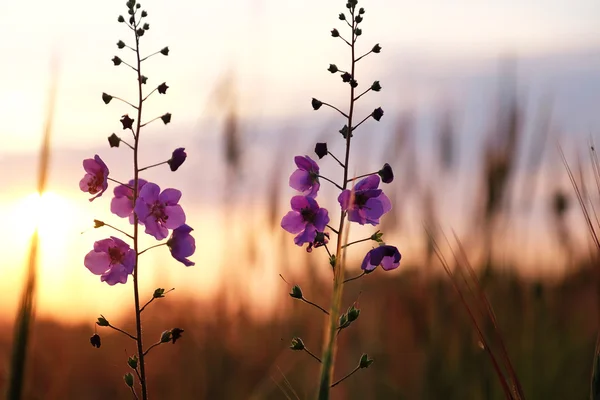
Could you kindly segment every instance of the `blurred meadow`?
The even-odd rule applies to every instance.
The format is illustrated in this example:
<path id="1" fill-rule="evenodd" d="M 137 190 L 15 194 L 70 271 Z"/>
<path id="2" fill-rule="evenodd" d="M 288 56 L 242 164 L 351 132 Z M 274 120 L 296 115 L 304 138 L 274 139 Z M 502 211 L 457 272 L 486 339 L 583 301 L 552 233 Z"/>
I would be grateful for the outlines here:
<path id="1" fill-rule="evenodd" d="M 453 283 L 473 307 L 482 307 L 482 300 L 470 290 L 467 259 L 492 306 L 499 327 L 478 315 L 479 326 L 489 338 L 499 330 L 526 399 L 578 399 L 588 397 L 600 318 L 598 250 L 588 224 L 598 231 L 598 165 L 591 150 L 600 130 L 600 3 L 590 0 L 564 1 L 474 2 L 360 0 L 367 10 L 360 45 L 381 44 L 383 53 L 360 63 L 359 82 L 381 81 L 383 89 L 378 97 L 361 99 L 362 113 L 381 105 L 386 112 L 379 125 L 372 121 L 354 137 L 351 172 L 357 176 L 379 169 L 387 160 L 395 172 L 395 181 L 385 188 L 395 208 L 381 220 L 385 240 L 403 252 L 401 268 L 388 273 L 381 270 L 346 285 L 344 307 L 359 299 L 362 312 L 358 322 L 341 333 L 335 376 L 350 372 L 364 351 L 376 362 L 332 390 L 334 399 L 504 399 L 493 367 Z M 170 58 L 149 64 L 149 80 L 169 83 L 169 96 L 149 102 L 148 114 L 174 113 L 169 126 L 149 126 L 142 141 L 144 166 L 167 159 L 175 147 L 185 147 L 189 157 L 177 174 L 158 168 L 150 173 L 161 186 L 181 188 L 183 206 L 196 237 L 195 266 L 187 268 L 173 260 L 165 249 L 144 260 L 140 274 L 142 299 L 149 299 L 157 286 L 176 290 L 152 304 L 144 318 L 144 335 L 158 339 L 165 325 L 186 329 L 178 344 L 159 347 L 147 360 L 149 391 L 154 399 L 308 399 L 315 394 L 320 366 L 306 354 L 289 350 L 290 338 L 300 335 L 308 347 L 320 354 L 325 322 L 322 313 L 288 296 L 291 285 L 298 284 L 312 302 L 329 304 L 331 272 L 324 248 L 307 253 L 279 225 L 294 192 L 288 185 L 295 155 L 311 155 L 316 141 L 327 141 L 332 154 L 342 152 L 341 119 L 325 110 L 315 114 L 309 103 L 313 96 L 335 104 L 346 104 L 344 88 L 326 70 L 329 63 L 343 64 L 347 54 L 329 35 L 345 2 L 258 0 L 172 3 L 146 0 L 153 24 L 143 45 L 149 50 L 169 44 Z M 103 346 L 98 350 L 88 343 L 100 313 L 127 330 L 133 330 L 131 283 L 109 287 L 83 267 L 83 256 L 108 232 L 93 228 L 94 218 L 127 228 L 107 211 L 113 188 L 91 204 L 78 187 L 82 160 L 99 153 L 123 181 L 131 178 L 128 152 L 107 147 L 106 138 L 118 129 L 125 106 L 101 103 L 102 91 L 133 96 L 130 71 L 111 67 L 117 41 L 128 34 L 115 20 L 124 1 L 107 1 L 92 7 L 73 0 L 0 3 L 0 101 L 0 204 L 4 222 L 0 242 L 0 394 L 8 393 L 15 361 L 11 356 L 27 333 L 23 399 L 131 399 L 120 376 L 129 370 L 123 358 L 135 352 L 133 342 L 117 333 L 99 328 Z M 351 248 L 348 276 L 357 275 L 369 243 Z M 587 223 L 558 149 L 562 150 L 591 217 Z M 337 206 L 335 191 L 323 182 L 319 202 L 331 210 Z M 318 163 L 327 176 L 336 177 L 340 167 L 327 157 Z M 352 225 L 351 241 L 372 232 Z M 455 275 L 450 279 L 436 253 L 444 255 Z"/>

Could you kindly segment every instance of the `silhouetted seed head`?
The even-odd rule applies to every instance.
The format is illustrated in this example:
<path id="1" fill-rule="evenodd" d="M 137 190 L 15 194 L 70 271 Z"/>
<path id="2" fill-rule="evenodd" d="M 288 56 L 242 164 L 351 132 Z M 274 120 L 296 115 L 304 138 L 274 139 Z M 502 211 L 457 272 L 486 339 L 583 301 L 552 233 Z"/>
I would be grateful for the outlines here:
<path id="1" fill-rule="evenodd" d="M 172 343 L 175 344 L 176 340 L 180 339 L 182 336 L 182 332 L 183 334 L 184 330 L 179 328 L 173 328 L 171 332 L 172 334 Z"/>
<path id="2" fill-rule="evenodd" d="M 118 18 L 118 22 L 120 23 L 124 23 L 125 21 L 124 17 L 121 15 L 119 15 Z"/>
<path id="3" fill-rule="evenodd" d="M 297 299 L 301 299 L 303 298 L 303 294 L 301 289 L 298 285 L 294 285 L 296 286 L 293 286 L 290 293 L 288 294 L 293 298 Z"/>
<path id="4" fill-rule="evenodd" d="M 120 120 L 121 124 L 122 123 L 124 131 L 126 129 L 131 129 L 133 125 L 134 119 L 132 119 L 127 115 L 129 114 L 124 114 Z"/>
<path id="5" fill-rule="evenodd" d="M 291 342 L 291 344 L 290 348 L 293 350 L 304 350 L 305 346 L 301 338 L 297 337 L 294 337 Z"/>
<path id="6" fill-rule="evenodd" d="M 167 90 L 170 87 L 165 83 L 167 82 L 164 82 L 157 87 L 158 93 L 163 94 L 165 94 Z"/>
<path id="7" fill-rule="evenodd" d="M 142 84 L 146 84 L 147 83 L 147 79 L 149 79 L 145 76 L 141 75 L 140 78 Z"/>
<path id="8" fill-rule="evenodd" d="M 150 27 L 148 23 L 146 23 L 143 25 L 143 29 L 147 31 L 147 29 L 148 31 Z"/>
<path id="9" fill-rule="evenodd" d="M 376 121 L 380 121 L 380 120 L 384 113 L 381 107 L 379 107 L 372 112 L 372 116 Z"/>
<path id="10" fill-rule="evenodd" d="M 377 44 L 372 48 L 372 52 L 375 53 L 380 53 L 381 49 L 381 46 L 378 44 Z"/>
<path id="11" fill-rule="evenodd" d="M 160 117 L 163 122 L 165 125 L 169 123 L 171 120 L 171 114 L 169 113 L 167 113 Z"/>
<path id="12" fill-rule="evenodd" d="M 314 110 L 318 110 L 321 107 L 323 103 L 315 98 L 313 98 L 311 103 Z"/>
<path id="13" fill-rule="evenodd" d="M 338 30 L 334 28 L 331 32 L 332 37 L 339 37 L 340 35 L 339 36 L 339 32 Z"/>
<path id="14" fill-rule="evenodd" d="M 108 137 L 108 141 L 111 148 L 115 147 L 119 147 L 121 139 L 114 133 Z"/>
<path id="15" fill-rule="evenodd" d="M 169 52 L 169 48 L 168 47 L 164 47 L 164 48 L 160 50 L 160 53 L 166 56 L 168 56 Z"/>
<path id="16" fill-rule="evenodd" d="M 110 95 L 106 93 L 102 93 L 102 99 L 105 104 L 109 104 L 113 97 Z"/>
<path id="17" fill-rule="evenodd" d="M 334 64 L 330 64 L 328 70 L 329 72 L 334 73 L 338 72 L 339 71 L 337 66 Z"/>
<path id="18" fill-rule="evenodd" d="M 116 66 L 120 65 L 122 61 L 118 56 L 114 56 L 112 60 L 115 66 Z"/>
<path id="19" fill-rule="evenodd" d="M 349 82 L 352 78 L 351 74 L 347 72 L 346 72 L 342 74 L 341 77 L 344 83 L 345 82 Z"/>
<path id="20" fill-rule="evenodd" d="M 315 147 L 315 152 L 319 158 L 320 159 L 321 159 L 328 154 L 328 152 L 327 143 L 317 143 Z"/>
<path id="21" fill-rule="evenodd" d="M 343 21 L 346 20 L 346 17 L 344 13 L 340 13 L 339 16 L 339 20 Z"/>
<path id="22" fill-rule="evenodd" d="M 92 346 L 96 348 L 100 348 L 101 344 L 101 339 L 99 335 L 97 334 L 95 334 L 90 337 L 90 342 Z"/>
<path id="23" fill-rule="evenodd" d="M 358 85 L 357 81 L 355 79 L 351 79 L 350 81 L 350 85 L 352 88 L 356 88 Z"/>
<path id="24" fill-rule="evenodd" d="M 381 90 L 382 88 L 379 81 L 376 81 L 372 84 L 371 89 L 372 90 L 377 92 Z"/>
<path id="25" fill-rule="evenodd" d="M 146 15 L 148 15 L 146 11 L 144 11 L 146 10 L 142 11 L 141 16 L 142 17 L 144 18 L 148 16 Z"/>
<path id="26" fill-rule="evenodd" d="M 120 39 L 117 43 L 117 47 L 120 49 L 123 49 L 125 47 L 125 43 L 121 40 Z"/>

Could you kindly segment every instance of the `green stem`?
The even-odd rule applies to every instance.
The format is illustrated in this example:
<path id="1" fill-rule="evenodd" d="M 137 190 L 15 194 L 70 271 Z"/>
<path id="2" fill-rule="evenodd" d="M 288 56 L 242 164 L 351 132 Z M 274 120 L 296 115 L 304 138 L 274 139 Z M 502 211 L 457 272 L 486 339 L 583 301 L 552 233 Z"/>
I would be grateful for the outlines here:
<path id="1" fill-rule="evenodd" d="M 135 261 L 133 275 L 134 298 L 136 322 L 137 350 L 139 363 L 140 377 L 140 381 L 142 392 L 142 400 L 148 400 L 144 355 L 142 336 L 142 328 L 140 304 L 138 267 L 139 261 L 139 226 L 137 213 L 134 213 L 134 241 Z M 135 139 L 134 146 L 134 179 L 133 202 L 135 207 L 138 198 L 139 176 L 138 153 L 139 147 L 143 101 L 142 83 L 141 74 L 141 64 L 139 42 L 139 37 L 137 33 L 137 23 L 134 30 L 136 45 L 137 70 L 138 78 L 138 92 L 137 125 L 134 135 Z"/>
<path id="2" fill-rule="evenodd" d="M 331 385 L 331 388 L 335 387 L 337 385 L 343 381 L 348 378 L 360 369 L 360 366 L 357 366 L 355 369 L 345 376 Z"/>
<path id="3" fill-rule="evenodd" d="M 333 289 L 326 342 L 323 351 L 321 359 L 322 363 L 318 396 L 318 400 L 328 400 L 330 397 L 330 391 L 332 379 L 334 371 L 334 364 L 336 352 L 336 342 L 338 323 L 340 312 L 344 281 L 345 250 L 342 247 L 345 239 L 344 228 L 346 212 L 341 210 L 337 241 L 336 260 L 334 268 L 334 276 Z M 353 7 L 350 11 L 352 18 L 352 40 L 350 45 L 351 49 L 351 76 L 353 80 L 355 76 L 355 19 L 354 21 L 355 8 Z M 346 189 L 348 185 L 349 161 L 350 151 L 351 133 L 346 136 L 346 147 L 344 167 L 344 176 L 342 189 Z M 351 132 L 354 112 L 354 88 L 350 84 L 350 101 L 347 125 Z"/>

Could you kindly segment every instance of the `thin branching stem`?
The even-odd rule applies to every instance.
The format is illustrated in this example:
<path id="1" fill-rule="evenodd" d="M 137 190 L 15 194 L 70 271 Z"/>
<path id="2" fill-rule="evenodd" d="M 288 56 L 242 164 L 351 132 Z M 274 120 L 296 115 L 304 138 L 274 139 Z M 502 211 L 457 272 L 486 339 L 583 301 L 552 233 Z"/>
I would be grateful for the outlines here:
<path id="1" fill-rule="evenodd" d="M 299 299 L 306 303 L 315 307 L 320 310 L 327 315 L 330 313 L 323 308 L 315 303 L 312 302 L 303 297 Z"/>
<path id="2" fill-rule="evenodd" d="M 370 50 L 370 51 L 364 54 L 358 58 L 357 57 L 356 62 L 360 61 L 362 59 L 371 53 L 372 53 L 372 50 Z"/>
<path id="3" fill-rule="evenodd" d="M 129 102 L 119 97 L 115 96 L 111 96 L 112 98 L 120 101 L 126 104 L 127 104 L 137 110 L 137 106 L 136 106 Z"/>
<path id="4" fill-rule="evenodd" d="M 305 347 L 304 346 L 304 351 L 305 351 L 317 361 L 320 363 L 322 363 L 321 359 L 319 358 Z"/>
<path id="5" fill-rule="evenodd" d="M 164 342 L 159 341 L 153 344 L 143 353 L 144 355 L 144 356 L 148 354 L 150 350 L 151 350 L 156 347 L 162 344 Z"/>
<path id="6" fill-rule="evenodd" d="M 156 52 L 149 55 L 141 59 L 140 62 L 142 62 L 153 56 L 158 54 L 161 53 L 161 50 L 157 51 Z"/>
<path id="7" fill-rule="evenodd" d="M 122 60 L 121 59 L 121 63 L 129 67 L 136 72 L 139 72 L 138 69 L 137 69 L 131 65 L 126 62 Z"/>
<path id="8" fill-rule="evenodd" d="M 364 270 L 361 274 L 352 278 L 349 278 L 344 281 L 344 284 L 351 281 L 356 280 L 366 275 L 366 273 Z"/>
<path id="9" fill-rule="evenodd" d="M 158 163 L 144 167 L 138 170 L 140 171 L 140 172 L 148 169 L 162 165 L 168 163 L 168 161 L 165 161 Z"/>
<path id="10" fill-rule="evenodd" d="M 354 177 L 349 179 L 349 181 L 354 181 L 358 179 L 359 179 L 373 175 L 378 174 L 378 171 L 374 172 L 358 176 Z"/>
<path id="11" fill-rule="evenodd" d="M 143 312 L 146 307 L 153 302 L 156 298 L 161 298 L 159 297 L 154 297 L 154 296 L 140 309 L 140 313 Z M 176 289 L 174 288 L 173 288 L 169 290 L 165 292 L 164 292 L 162 297 L 168 293 Z"/>
<path id="12" fill-rule="evenodd" d="M 323 106 L 324 105 L 327 106 L 337 111 L 346 118 L 348 118 L 347 114 L 342 111 L 338 108 L 330 104 L 325 102 L 321 102 Z"/>
<path id="13" fill-rule="evenodd" d="M 360 369 L 360 366 L 356 366 L 355 369 L 342 378 L 337 381 L 331 385 L 331 389 L 332 388 L 339 384 L 343 381 L 348 378 L 355 373 Z"/>
<path id="14" fill-rule="evenodd" d="M 133 387 L 130 387 L 133 397 L 137 400 L 139 399 L 138 396 Z"/>
<path id="15" fill-rule="evenodd" d="M 143 127 L 159 119 L 161 119 L 162 116 L 157 116 L 159 117 L 156 117 L 140 125 L 140 127 Z"/>
<path id="16" fill-rule="evenodd" d="M 331 226 L 330 225 L 326 225 L 327 229 L 328 228 L 336 234 L 339 234 L 339 231 L 335 229 Z"/>
<path id="17" fill-rule="evenodd" d="M 134 336 L 125 331 L 110 324 L 106 326 L 121 333 L 127 336 L 132 339 L 132 340 L 137 341 L 137 338 Z"/>
<path id="18" fill-rule="evenodd" d="M 345 248 L 355 244 L 367 241 L 372 240 L 371 237 L 367 237 L 369 238 L 366 238 L 354 241 L 346 244 L 341 247 L 344 248 Z"/>
<path id="19" fill-rule="evenodd" d="M 342 168 L 345 168 L 345 166 L 335 155 L 328 151 L 328 154 L 331 155 L 332 158 L 334 158 Z"/>
<path id="20" fill-rule="evenodd" d="M 134 189 L 132 187 L 119 181 L 109 177 L 108 176 L 107 180 L 117 183 L 121 185 L 125 186 L 130 189 Z"/>
<path id="21" fill-rule="evenodd" d="M 142 390 L 142 400 L 148 400 L 144 353 L 143 349 L 142 328 L 139 293 L 139 275 L 138 277 L 139 265 L 139 223 L 137 213 L 134 213 L 134 241 L 135 261 L 133 275 L 134 300 L 136 321 L 137 347 L 140 375 L 140 382 Z M 141 123 L 143 101 L 142 82 L 140 50 L 140 38 L 136 31 L 137 25 L 136 23 L 133 30 L 135 36 L 137 65 L 138 103 L 137 124 L 135 132 L 132 130 L 135 138 L 134 149 L 134 180 L 133 201 L 134 207 L 138 199 L 139 177 L 138 151 L 140 143 Z"/>
<path id="22" fill-rule="evenodd" d="M 157 91 L 158 87 L 156 88 L 155 88 L 149 93 L 144 97 L 142 101 L 146 101 L 147 98 L 156 91 Z"/>
<path id="23" fill-rule="evenodd" d="M 123 143 L 131 149 L 134 150 L 134 147 L 127 142 L 122 139 L 118 139 L 121 140 L 119 141 Z"/>
<path id="24" fill-rule="evenodd" d="M 161 244 L 154 245 L 145 249 L 138 253 L 138 255 L 140 255 L 151 249 L 162 246 L 167 245 L 167 242 L 163 242 L 165 243 L 159 243 Z"/>
<path id="25" fill-rule="evenodd" d="M 367 116 L 355 126 L 352 129 L 352 131 L 356 130 L 357 128 L 370 118 L 372 117 L 372 114 L 370 114 Z"/>
<path id="26" fill-rule="evenodd" d="M 124 231 L 109 224 L 105 223 L 104 222 L 104 226 L 106 226 L 115 230 L 125 235 L 131 239 L 135 238 L 130 234 L 129 234 Z"/>
<path id="27" fill-rule="evenodd" d="M 370 86 L 369 88 L 364 91 L 364 92 L 357 96 L 354 100 L 355 101 L 359 100 L 361 97 L 367 93 L 372 90 Z"/>
<path id="28" fill-rule="evenodd" d="M 321 178 L 331 183 L 337 187 L 338 189 L 343 190 L 343 188 L 338 184 L 332 180 L 328 178 L 321 175 L 317 175 L 318 178 Z"/>

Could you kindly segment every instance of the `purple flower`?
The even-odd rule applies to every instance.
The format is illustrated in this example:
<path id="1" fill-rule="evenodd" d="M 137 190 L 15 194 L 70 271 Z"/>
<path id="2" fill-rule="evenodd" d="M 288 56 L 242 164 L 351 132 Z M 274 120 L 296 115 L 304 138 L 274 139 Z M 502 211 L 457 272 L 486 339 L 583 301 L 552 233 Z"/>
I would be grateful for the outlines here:
<path id="1" fill-rule="evenodd" d="M 301 246 L 305 243 L 313 243 L 318 232 L 323 232 L 326 226 L 330 221 L 327 210 L 319 207 L 318 203 L 312 197 L 306 196 L 294 196 L 291 200 L 291 207 L 293 211 L 288 212 L 282 219 L 281 224 L 282 228 L 291 233 L 298 234 L 294 239 L 296 245 Z"/>
<path id="2" fill-rule="evenodd" d="M 182 263 L 186 266 L 192 266 L 196 264 L 186 258 L 194 254 L 195 250 L 195 239 L 189 233 L 194 230 L 189 226 L 184 224 L 173 230 L 171 236 L 167 242 L 167 244 L 173 257 Z"/>
<path id="3" fill-rule="evenodd" d="M 380 264 L 385 271 L 393 270 L 399 266 L 401 258 L 401 254 L 396 247 L 388 245 L 382 245 L 369 251 L 362 262 L 361 269 L 368 273 L 373 271 Z"/>
<path id="4" fill-rule="evenodd" d="M 141 190 L 137 201 L 134 210 L 140 220 L 146 227 L 145 232 L 153 236 L 158 240 L 165 239 L 168 235 L 168 229 L 174 229 L 184 224 L 186 220 L 185 214 L 178 202 L 181 197 L 181 193 L 179 190 L 168 188 L 160 192 L 160 186 L 150 182 L 145 184 Z"/>
<path id="5" fill-rule="evenodd" d="M 183 164 L 186 159 L 187 155 L 184 150 L 186 149 L 184 148 L 177 148 L 177 149 L 173 151 L 171 159 L 167 161 L 170 167 L 171 171 L 175 171 Z"/>
<path id="6" fill-rule="evenodd" d="M 118 283 L 127 283 L 128 275 L 133 273 L 135 261 L 135 252 L 127 243 L 116 237 L 109 238 L 94 242 L 94 249 L 87 254 L 84 259 L 84 264 L 94 275 L 101 275 L 101 281 L 107 283 L 112 286 Z"/>
<path id="7" fill-rule="evenodd" d="M 101 196 L 108 187 L 108 179 L 109 171 L 106 165 L 98 155 L 95 155 L 94 159 L 85 159 L 83 162 L 83 167 L 86 172 L 85 176 L 81 179 L 79 184 L 80 188 L 83 192 L 87 192 L 95 196 L 90 199 L 91 202 L 96 198 Z"/>
<path id="8" fill-rule="evenodd" d="M 291 174 L 289 181 L 289 186 L 301 192 L 305 195 L 314 198 L 315 198 L 320 187 L 318 176 L 319 172 L 319 167 L 315 161 L 308 156 L 296 156 L 294 159 L 298 169 Z"/>
<path id="9" fill-rule="evenodd" d="M 114 188 L 114 197 L 111 202 L 111 212 L 122 218 L 129 217 L 130 223 L 134 224 L 134 216 L 133 211 L 134 207 L 133 198 L 133 190 L 131 189 L 135 184 L 134 180 L 130 180 L 127 185 L 120 185 Z M 148 182 L 142 179 L 138 179 L 138 198 L 141 188 Z"/>
<path id="10" fill-rule="evenodd" d="M 371 175 L 357 183 L 353 190 L 345 190 L 339 195 L 338 200 L 343 210 L 348 212 L 348 217 L 349 221 L 357 222 L 362 225 L 368 223 L 374 225 L 379 224 L 379 218 L 384 214 L 390 211 L 392 207 L 389 198 L 385 195 L 381 189 L 378 189 L 380 179 L 378 175 Z"/>

